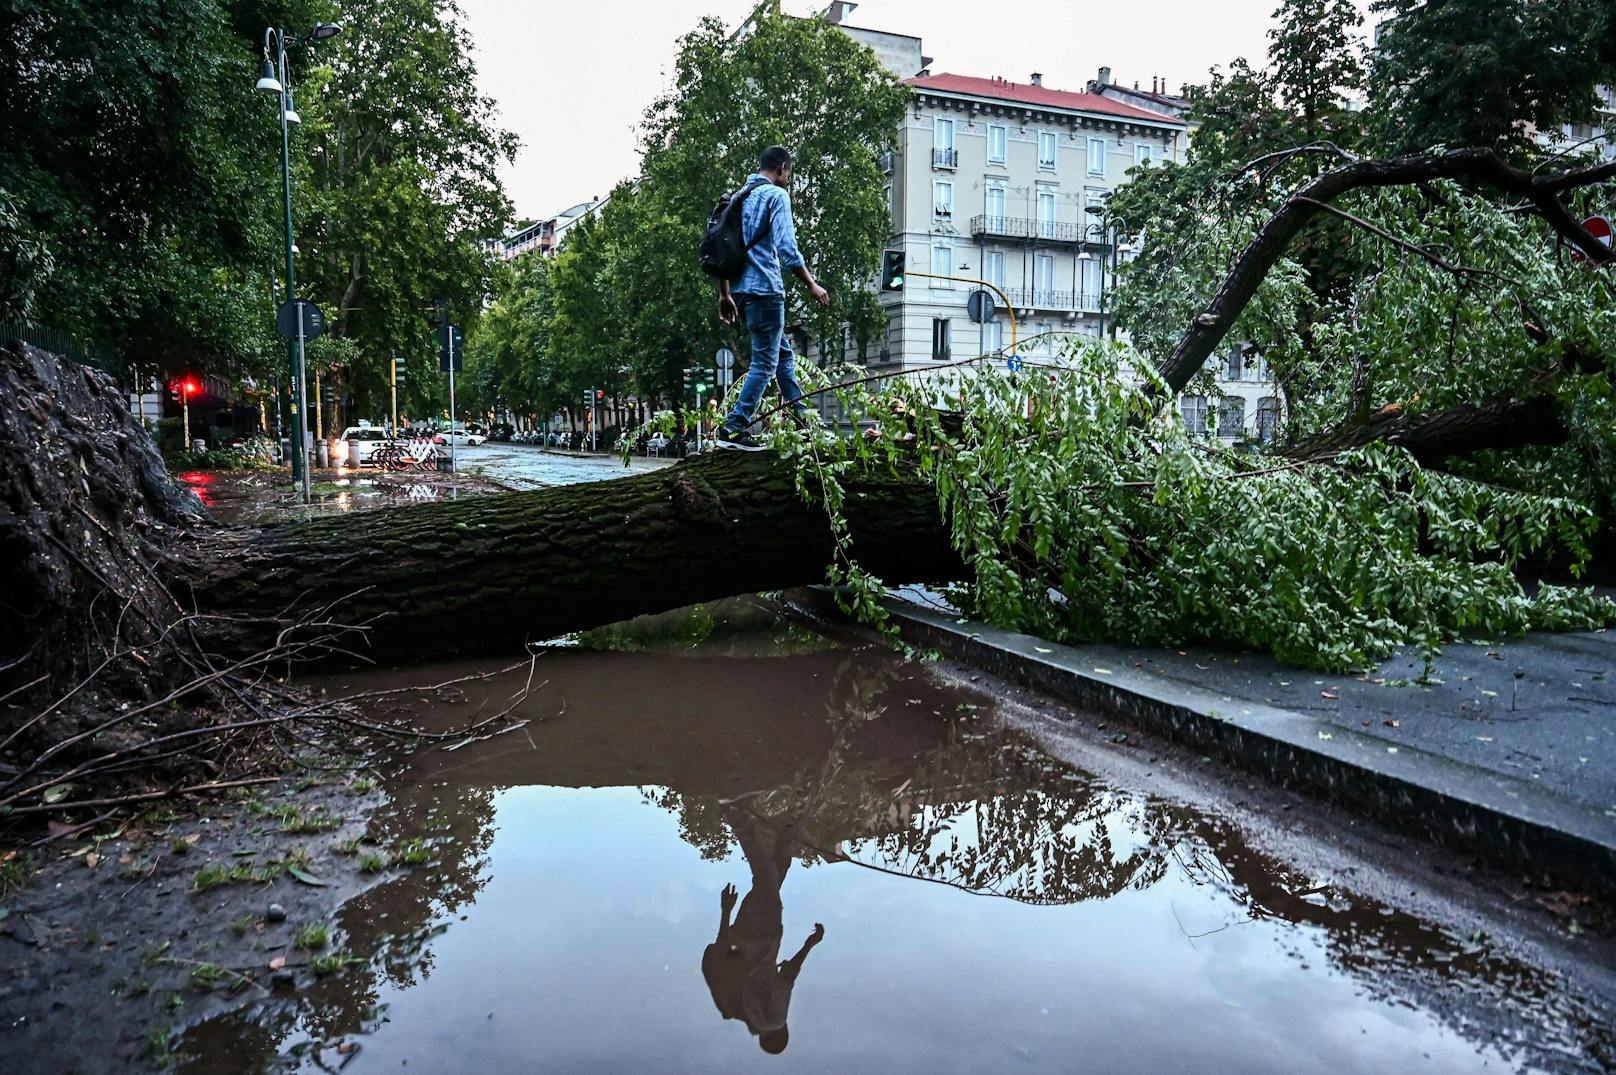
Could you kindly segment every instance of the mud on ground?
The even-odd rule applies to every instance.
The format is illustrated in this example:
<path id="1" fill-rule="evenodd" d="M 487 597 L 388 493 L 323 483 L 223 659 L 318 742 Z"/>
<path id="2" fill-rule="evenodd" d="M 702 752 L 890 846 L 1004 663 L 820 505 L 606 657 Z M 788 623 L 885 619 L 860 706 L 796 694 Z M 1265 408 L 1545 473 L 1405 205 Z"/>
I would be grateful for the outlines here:
<path id="1" fill-rule="evenodd" d="M 369 814 L 381 800 L 377 775 L 332 772 L 239 790 L 232 798 L 179 806 L 165 803 L 121 823 L 9 852 L 8 877 L 32 874 L 20 887 L 0 895 L 0 1014 L 8 1071 L 108 1072 L 165 1067 L 176 1027 L 268 991 L 291 991 L 345 966 L 344 938 L 334 931 L 321 937 L 337 908 L 359 891 L 411 867 L 418 845 L 371 836 Z"/>

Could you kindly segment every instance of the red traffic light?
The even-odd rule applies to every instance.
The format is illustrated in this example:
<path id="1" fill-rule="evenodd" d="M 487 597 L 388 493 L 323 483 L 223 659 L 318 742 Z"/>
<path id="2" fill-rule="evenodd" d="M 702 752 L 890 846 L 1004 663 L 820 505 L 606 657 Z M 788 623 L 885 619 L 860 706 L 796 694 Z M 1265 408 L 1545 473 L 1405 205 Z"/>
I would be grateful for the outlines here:
<path id="1" fill-rule="evenodd" d="M 170 390 L 187 397 L 199 392 L 201 385 L 194 379 L 187 377 L 174 380 L 170 385 Z"/>
<path id="2" fill-rule="evenodd" d="M 596 390 L 596 399 L 604 399 L 605 394 L 604 390 Z"/>

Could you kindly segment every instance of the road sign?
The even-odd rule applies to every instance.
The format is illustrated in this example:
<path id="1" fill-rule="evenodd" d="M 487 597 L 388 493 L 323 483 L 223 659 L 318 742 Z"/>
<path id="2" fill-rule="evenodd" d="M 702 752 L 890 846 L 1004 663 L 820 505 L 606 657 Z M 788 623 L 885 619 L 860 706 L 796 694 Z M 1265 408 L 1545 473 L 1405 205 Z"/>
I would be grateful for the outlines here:
<path id="1" fill-rule="evenodd" d="M 299 322 L 301 317 L 302 337 L 306 342 L 314 340 L 322 334 L 325 326 L 325 320 L 322 311 L 314 304 L 305 300 L 298 299 L 282 302 L 277 309 L 276 322 L 277 331 L 288 340 L 295 341 L 299 338 Z"/>
<path id="2" fill-rule="evenodd" d="M 1611 220 L 1603 216 L 1594 215 L 1584 220 L 1581 226 L 1608 249 L 1612 247 L 1613 239 L 1613 226 Z M 1574 250 L 1573 255 L 1576 260 L 1586 260 L 1586 256 L 1580 251 Z"/>
<path id="3" fill-rule="evenodd" d="M 717 371 L 716 384 L 720 390 L 726 390 L 732 385 L 735 362 L 734 352 L 727 348 L 721 348 L 716 353 L 715 360 Z"/>
<path id="4" fill-rule="evenodd" d="M 1012 373 L 1020 372 L 1023 368 L 1024 364 L 1022 358 L 1018 355 L 1013 354 L 1007 357 L 1006 364 L 1007 369 Z"/>
<path id="5" fill-rule="evenodd" d="M 985 290 L 980 289 L 971 293 L 967 301 L 968 316 L 973 323 L 982 323 L 992 321 L 996 312 L 993 296 Z"/>
<path id="6" fill-rule="evenodd" d="M 464 331 L 459 326 L 445 325 L 439 327 L 437 334 L 439 347 L 438 360 L 440 371 L 447 372 L 461 372 L 463 367 Z"/>

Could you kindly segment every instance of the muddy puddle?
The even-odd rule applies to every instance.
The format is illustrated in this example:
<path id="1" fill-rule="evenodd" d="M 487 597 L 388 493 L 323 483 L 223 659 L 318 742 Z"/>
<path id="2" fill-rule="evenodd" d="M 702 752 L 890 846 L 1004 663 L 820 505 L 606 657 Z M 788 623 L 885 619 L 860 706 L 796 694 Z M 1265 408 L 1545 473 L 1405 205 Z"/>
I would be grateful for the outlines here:
<path id="1" fill-rule="evenodd" d="M 177 475 L 219 522 L 235 525 L 266 525 L 297 519 L 465 497 L 500 491 L 500 487 L 475 475 L 422 473 L 393 474 L 372 469 L 342 467 L 320 472 L 311 484 L 309 504 L 303 504 L 284 471 L 190 471 Z"/>
<path id="2" fill-rule="evenodd" d="M 1203 1072 L 1595 1070 L 1612 1059 L 1609 1024 L 1553 976 L 1396 908 L 1352 896 L 1252 849 L 1238 827 L 1206 811 L 1108 783 L 1052 759 L 1021 733 L 1000 726 L 993 699 L 944 684 L 933 671 L 880 650 L 835 641 L 741 601 L 600 632 L 538 658 L 521 729 L 453 751 L 426 748 L 401 767 L 371 831 L 381 847 L 421 839 L 421 864 L 399 867 L 337 914 L 333 941 L 348 969 L 194 1026 L 178 1042 L 180 1072 L 853 1071 Z M 397 700 L 422 722 L 445 729 L 500 707 L 529 677 L 525 666 L 499 679 L 447 687 L 429 702 Z M 457 664 L 335 679 L 330 690 L 442 682 L 477 669 Z"/>

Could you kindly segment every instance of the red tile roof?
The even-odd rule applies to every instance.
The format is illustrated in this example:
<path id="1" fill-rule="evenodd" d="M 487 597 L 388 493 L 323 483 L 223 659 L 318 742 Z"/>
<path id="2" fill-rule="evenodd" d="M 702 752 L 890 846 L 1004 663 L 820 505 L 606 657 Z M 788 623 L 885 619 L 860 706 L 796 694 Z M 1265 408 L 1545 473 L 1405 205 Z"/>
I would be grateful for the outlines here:
<path id="1" fill-rule="evenodd" d="M 1013 101 L 1025 104 L 1097 113 L 1182 126 L 1184 121 L 1172 116 L 1133 106 L 1094 93 L 1065 91 L 1047 87 L 978 77 L 944 73 L 905 79 L 905 83 L 920 89 L 957 93 L 999 100 Z"/>

